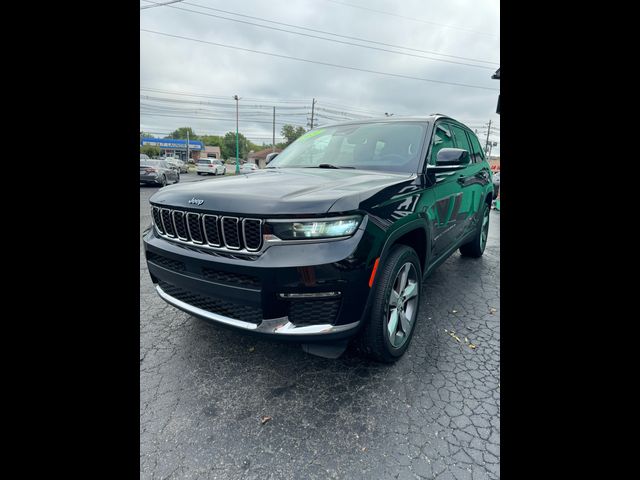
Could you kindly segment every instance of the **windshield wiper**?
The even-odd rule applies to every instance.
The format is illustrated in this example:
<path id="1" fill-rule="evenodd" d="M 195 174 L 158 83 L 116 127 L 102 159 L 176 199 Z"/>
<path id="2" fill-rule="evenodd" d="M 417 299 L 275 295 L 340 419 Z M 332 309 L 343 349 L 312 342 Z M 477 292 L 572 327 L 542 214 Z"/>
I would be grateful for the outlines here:
<path id="1" fill-rule="evenodd" d="M 319 168 L 338 169 L 355 169 L 355 167 L 349 166 L 337 166 L 332 164 L 326 163 L 322 163 L 314 167 L 305 167 L 308 168 Z"/>

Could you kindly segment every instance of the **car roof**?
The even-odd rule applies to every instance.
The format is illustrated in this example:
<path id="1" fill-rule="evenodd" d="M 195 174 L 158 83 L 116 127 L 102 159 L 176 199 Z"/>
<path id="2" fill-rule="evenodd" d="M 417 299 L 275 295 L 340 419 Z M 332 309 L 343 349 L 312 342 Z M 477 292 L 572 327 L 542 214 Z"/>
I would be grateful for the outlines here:
<path id="1" fill-rule="evenodd" d="M 345 125 L 351 125 L 373 123 L 387 123 L 402 122 L 431 123 L 441 119 L 445 119 L 464 125 L 464 123 L 449 116 L 439 113 L 435 113 L 424 116 L 405 116 L 377 117 L 339 122 L 331 123 L 316 128 L 322 128 Z"/>

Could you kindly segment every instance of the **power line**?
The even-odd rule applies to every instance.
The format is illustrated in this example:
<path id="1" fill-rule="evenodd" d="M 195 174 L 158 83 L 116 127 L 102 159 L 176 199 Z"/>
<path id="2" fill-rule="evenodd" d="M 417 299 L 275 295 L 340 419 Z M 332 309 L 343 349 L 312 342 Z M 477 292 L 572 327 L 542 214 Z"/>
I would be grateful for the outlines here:
<path id="1" fill-rule="evenodd" d="M 152 2 L 150 3 L 155 3 L 155 5 L 151 5 L 145 6 L 140 7 L 140 11 L 141 10 L 158 7 L 161 6 L 166 6 L 171 4 L 176 3 L 183 1 L 184 0 L 173 0 L 166 2 L 162 3 L 158 3 Z M 146 1 L 148 0 L 143 0 Z"/>
<path id="2" fill-rule="evenodd" d="M 149 112 L 142 112 L 141 110 L 140 114 L 145 116 L 158 117 L 166 117 L 187 118 L 191 119 L 212 120 L 231 121 L 235 122 L 235 118 L 208 117 L 202 116 L 177 115 Z M 251 119 L 247 119 L 248 123 L 265 123 L 272 124 L 272 121 L 264 121 Z M 291 124 L 297 126 L 304 126 L 303 124 L 291 122 L 275 122 L 278 124 Z"/>
<path id="3" fill-rule="evenodd" d="M 258 101 L 271 103 L 268 105 L 261 105 L 260 107 L 272 108 L 276 102 L 276 107 L 280 109 L 291 108 L 297 109 L 304 108 L 308 108 L 308 99 L 297 100 L 291 99 L 274 99 L 256 98 L 244 97 L 249 101 Z M 157 93 L 161 93 L 180 96 L 186 96 L 198 98 L 228 99 L 231 96 L 219 96 L 206 94 L 195 92 L 173 91 L 169 90 L 144 87 L 140 87 L 140 91 L 147 91 Z M 382 114 L 378 111 L 348 105 L 340 104 L 335 102 L 319 101 L 321 104 L 332 106 L 356 113 L 362 113 L 376 115 Z M 293 104 L 298 103 L 301 107 L 292 107 L 288 105 L 277 105 L 277 103 L 289 103 Z M 180 100 L 174 99 L 166 99 L 176 102 Z M 233 105 L 233 103 L 224 105 Z M 161 97 L 153 97 L 156 98 L 163 98 Z M 146 98 L 152 98 L 148 96 Z"/>
<path id="4" fill-rule="evenodd" d="M 220 103 L 201 101 L 175 99 L 145 95 L 140 94 L 140 98 L 142 99 L 154 101 L 161 101 L 171 103 L 202 105 L 206 105 L 215 106 L 221 108 L 236 108 L 232 103 Z M 242 108 L 259 109 L 272 109 L 273 105 L 243 105 Z M 292 106 L 279 106 L 280 109 L 293 110 L 299 110 L 304 109 L 308 106 L 301 105 L 300 107 Z"/>
<path id="5" fill-rule="evenodd" d="M 498 91 L 499 89 L 460 83 L 443 81 L 431 79 L 371 70 L 317 61 L 295 57 L 250 49 L 192 38 L 145 29 L 139 31 L 175 38 L 232 49 L 250 52 L 264 55 L 310 63 L 368 73 L 378 74 L 388 76 L 441 84 L 455 86 L 493 91 Z"/>
<path id="6" fill-rule="evenodd" d="M 435 51 L 425 50 L 402 46 L 362 38 L 338 34 L 331 32 L 296 25 L 262 18 L 210 7 L 189 2 L 184 2 L 185 5 L 189 5 L 213 11 L 219 12 L 236 16 L 275 24 L 313 32 L 353 40 L 407 50 L 423 53 L 436 55 L 463 60 L 467 60 L 479 63 L 485 63 L 499 66 L 499 62 L 484 60 L 473 58 L 447 54 Z"/>
<path id="7" fill-rule="evenodd" d="M 410 53 L 391 50 L 373 46 L 365 45 L 313 35 L 255 23 L 246 21 L 203 12 L 186 8 L 171 6 L 170 8 L 226 20 L 272 30 L 323 40 L 336 43 L 364 48 L 413 57 L 459 65 L 491 70 L 495 70 L 495 67 L 478 65 L 450 60 L 448 60 Z M 144 0 L 152 3 L 151 0 Z"/>
<path id="8" fill-rule="evenodd" d="M 417 22 L 439 26 L 449 28 L 455 29 L 472 33 L 494 37 L 497 37 L 497 35 L 484 32 L 481 32 L 463 27 L 459 27 L 454 25 L 448 25 L 430 21 L 420 19 L 383 11 L 361 6 L 338 1 L 334 0 L 326 0 L 334 3 L 377 13 L 400 18 Z"/>
<path id="9" fill-rule="evenodd" d="M 209 98 L 225 100 L 232 98 L 232 96 L 218 96 L 212 95 L 193 92 L 182 92 L 163 89 L 140 87 L 140 90 L 144 91 L 148 91 L 156 93 L 166 93 L 168 94 L 195 97 Z M 281 99 L 267 99 L 261 98 L 245 97 L 245 100 L 250 101 L 262 101 L 280 103 L 297 103 L 305 105 L 309 102 L 305 99 L 303 100 Z"/>

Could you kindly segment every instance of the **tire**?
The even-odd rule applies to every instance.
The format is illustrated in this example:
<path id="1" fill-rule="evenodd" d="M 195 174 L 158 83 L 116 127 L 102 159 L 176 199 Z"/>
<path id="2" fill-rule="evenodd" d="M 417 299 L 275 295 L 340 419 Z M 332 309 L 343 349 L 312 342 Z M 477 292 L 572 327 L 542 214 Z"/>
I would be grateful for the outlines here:
<path id="1" fill-rule="evenodd" d="M 490 210 L 489 205 L 485 202 L 483 202 L 482 219 L 474 236 L 469 242 L 461 246 L 459 249 L 462 256 L 474 258 L 478 258 L 482 256 L 485 249 L 488 236 Z"/>
<path id="2" fill-rule="evenodd" d="M 175 182 L 176 184 L 180 182 L 180 175 L 178 174 Z"/>
<path id="3" fill-rule="evenodd" d="M 419 312 L 422 284 L 422 272 L 419 258 L 413 249 L 404 245 L 395 245 L 390 252 L 384 264 L 379 266 L 375 278 L 373 297 L 369 316 L 362 335 L 362 345 L 366 354 L 378 361 L 386 363 L 393 363 L 403 355 L 411 342 Z M 407 288 L 413 285 L 412 295 L 402 302 L 404 307 L 396 307 L 396 312 L 400 310 L 404 311 L 405 318 L 409 317 L 411 322 L 402 322 L 396 313 L 395 328 L 397 334 L 390 334 L 393 308 L 391 302 L 392 288 L 394 292 L 400 289 L 402 271 L 407 268 L 409 264 L 409 277 L 413 282 L 407 282 Z M 400 337 L 400 331 L 408 323 L 408 332 L 404 331 Z M 395 339 L 393 344 L 391 337 Z"/>
<path id="4" fill-rule="evenodd" d="M 163 175 L 160 183 L 161 187 L 165 187 L 167 184 L 167 180 L 165 175 Z"/>

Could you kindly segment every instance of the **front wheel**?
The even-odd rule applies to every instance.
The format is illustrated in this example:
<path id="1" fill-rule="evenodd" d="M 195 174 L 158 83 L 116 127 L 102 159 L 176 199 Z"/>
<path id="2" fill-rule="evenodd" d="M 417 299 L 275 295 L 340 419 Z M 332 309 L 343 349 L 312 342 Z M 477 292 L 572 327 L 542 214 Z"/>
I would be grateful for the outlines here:
<path id="1" fill-rule="evenodd" d="M 485 249 L 488 236 L 490 210 L 489 205 L 485 202 L 483 204 L 482 217 L 481 215 L 482 220 L 476 233 L 473 237 L 471 241 L 461 246 L 459 250 L 462 256 L 474 258 L 478 258 L 482 256 Z"/>
<path id="2" fill-rule="evenodd" d="M 422 278 L 421 264 L 415 251 L 410 247 L 403 245 L 397 245 L 392 248 L 384 264 L 380 266 L 375 278 L 372 306 L 368 321 L 363 332 L 363 343 L 366 352 L 376 360 L 387 363 L 394 362 L 403 355 L 408 347 L 414 331 L 414 326 L 417 320 L 421 296 Z"/>
<path id="3" fill-rule="evenodd" d="M 161 187 L 165 187 L 167 184 L 167 180 L 165 175 L 163 175 L 160 182 Z"/>

